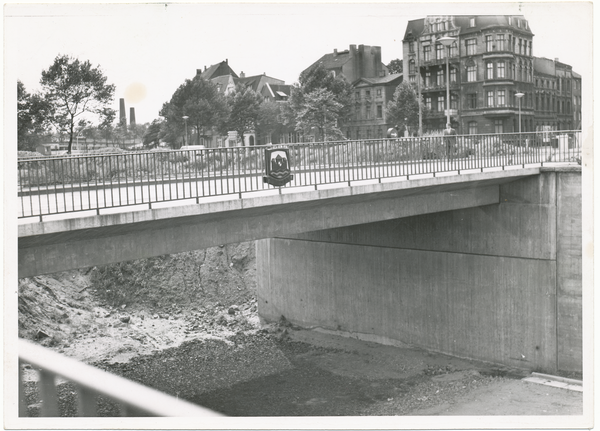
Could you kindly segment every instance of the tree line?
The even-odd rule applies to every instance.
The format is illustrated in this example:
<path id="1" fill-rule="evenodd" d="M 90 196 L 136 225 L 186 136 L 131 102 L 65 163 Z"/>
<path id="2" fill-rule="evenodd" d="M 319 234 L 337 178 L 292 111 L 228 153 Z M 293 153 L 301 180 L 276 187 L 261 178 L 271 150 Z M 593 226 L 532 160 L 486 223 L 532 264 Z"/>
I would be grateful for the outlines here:
<path id="1" fill-rule="evenodd" d="M 265 99 L 251 88 L 240 83 L 228 94 L 219 91 L 217 85 L 199 75 L 187 80 L 176 89 L 169 101 L 164 103 L 157 118 L 149 124 L 130 126 L 116 122 L 116 111 L 112 108 L 115 89 L 99 66 L 65 55 L 58 55 L 51 66 L 42 72 L 40 80 L 41 90 L 37 93 L 29 93 L 21 81 L 17 81 L 18 131 L 18 149 L 33 151 L 42 140 L 52 137 L 67 143 L 67 152 L 71 153 L 74 140 L 79 136 L 117 143 L 132 139 L 141 140 L 145 147 L 153 147 L 164 141 L 175 149 L 182 145 L 186 128 L 191 130 L 196 144 L 200 144 L 200 139 L 215 133 L 225 137 L 229 131 L 236 131 L 241 141 L 250 132 L 268 138 L 273 132 L 294 131 L 302 135 L 317 134 L 324 140 L 338 140 L 346 138 L 339 127 L 349 120 L 353 112 L 353 86 L 342 76 L 334 76 L 320 64 L 300 74 L 298 82 L 293 84 L 289 99 L 284 102 L 274 102 Z M 386 108 L 388 123 L 404 125 L 406 118 L 410 126 L 416 126 L 418 115 L 418 103 L 414 86 L 403 82 L 396 90 L 394 98 Z M 391 72 L 402 72 L 402 60 L 392 60 L 388 66 Z"/>

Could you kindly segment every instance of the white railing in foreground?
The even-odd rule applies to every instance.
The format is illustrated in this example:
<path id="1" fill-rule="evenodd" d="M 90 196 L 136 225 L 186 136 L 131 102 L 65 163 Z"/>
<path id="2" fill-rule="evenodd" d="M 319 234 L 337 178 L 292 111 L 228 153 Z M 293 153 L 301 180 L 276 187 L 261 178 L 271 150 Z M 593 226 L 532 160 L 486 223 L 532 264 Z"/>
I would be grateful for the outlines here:
<path id="1" fill-rule="evenodd" d="M 27 341 L 19 338 L 18 343 L 19 353 L 19 414 L 22 418 L 27 416 L 27 407 L 25 399 L 22 365 L 29 364 L 35 368 L 39 368 L 39 390 L 42 401 L 41 406 L 41 416 L 50 417 L 59 417 L 56 377 L 71 381 L 77 386 L 78 404 L 78 416 L 96 417 L 96 396 L 102 395 L 120 404 L 122 416 L 153 416 L 176 417 L 217 416 L 223 416 L 214 411 L 171 396 L 118 376 L 111 374 Z"/>

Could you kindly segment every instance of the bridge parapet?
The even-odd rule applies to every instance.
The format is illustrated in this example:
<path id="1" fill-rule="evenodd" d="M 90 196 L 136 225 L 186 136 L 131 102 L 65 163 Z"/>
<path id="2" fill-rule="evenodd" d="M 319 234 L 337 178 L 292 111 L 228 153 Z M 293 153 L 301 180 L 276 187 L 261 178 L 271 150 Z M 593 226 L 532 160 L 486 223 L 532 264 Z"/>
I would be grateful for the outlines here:
<path id="1" fill-rule="evenodd" d="M 265 171 L 264 150 L 270 147 L 236 147 L 195 150 L 135 152 L 112 154 L 20 159 L 18 163 L 19 218 L 24 218 L 87 211 L 100 212 L 126 206 L 144 205 L 149 208 L 161 203 L 182 200 L 197 200 L 218 196 L 241 197 L 245 194 L 273 190 L 262 178 Z M 581 133 L 576 131 L 483 135 L 460 135 L 445 140 L 443 136 L 347 141 L 287 145 L 294 178 L 285 188 L 316 187 L 328 184 L 351 184 L 358 181 L 383 180 L 401 177 L 410 178 L 421 175 L 456 174 L 497 168 L 537 166 L 559 162 L 574 162 L 581 159 Z"/>

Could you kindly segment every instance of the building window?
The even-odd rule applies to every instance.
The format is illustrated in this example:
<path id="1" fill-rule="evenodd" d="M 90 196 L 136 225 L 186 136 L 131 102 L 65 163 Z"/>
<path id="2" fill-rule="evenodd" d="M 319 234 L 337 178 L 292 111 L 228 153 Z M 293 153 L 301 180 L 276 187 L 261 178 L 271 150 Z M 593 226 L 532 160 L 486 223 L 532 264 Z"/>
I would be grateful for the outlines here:
<path id="1" fill-rule="evenodd" d="M 466 41 L 466 45 L 467 55 L 475 55 L 476 53 L 476 39 L 469 39 L 467 40 Z"/>
<path id="2" fill-rule="evenodd" d="M 382 91 L 379 87 L 376 91 L 378 92 L 376 93 L 379 98 L 382 94 Z"/>
<path id="3" fill-rule="evenodd" d="M 409 74 L 414 74 L 415 72 L 415 62 L 414 60 L 410 60 L 409 63 Z"/>
<path id="4" fill-rule="evenodd" d="M 494 121 L 494 130 L 496 134 L 503 133 L 503 120 L 501 119 L 497 119 L 495 120 Z"/>
<path id="5" fill-rule="evenodd" d="M 470 18 L 469 21 L 469 27 L 475 27 L 475 18 Z"/>
<path id="6" fill-rule="evenodd" d="M 444 59 L 444 52 L 445 48 L 443 45 L 439 44 L 437 44 L 436 47 L 436 60 L 439 60 Z"/>
<path id="7" fill-rule="evenodd" d="M 475 121 L 470 121 L 468 124 L 468 132 L 470 135 L 477 134 L 478 132 L 477 122 Z"/>
<path id="8" fill-rule="evenodd" d="M 425 105 L 427 109 L 431 111 L 432 109 L 432 98 L 430 97 L 426 97 L 425 100 Z"/>
<path id="9" fill-rule="evenodd" d="M 368 120 L 372 119 L 372 109 L 370 104 L 367 104 L 366 107 L 366 119 Z"/>
<path id="10" fill-rule="evenodd" d="M 416 82 L 416 77 L 413 73 L 412 75 L 409 75 L 409 82 Z"/>
<path id="11" fill-rule="evenodd" d="M 439 69 L 437 73 L 437 85 L 439 86 L 443 86 L 445 81 L 444 80 L 444 71 L 443 69 Z"/>
<path id="12" fill-rule="evenodd" d="M 532 41 L 530 41 L 528 42 L 529 48 L 528 55 L 531 56 L 532 56 Z"/>
<path id="13" fill-rule="evenodd" d="M 486 52 L 490 52 L 493 51 L 493 36 L 491 35 L 487 35 L 486 37 L 485 35 Z"/>
<path id="14" fill-rule="evenodd" d="M 361 96 L 360 95 L 360 91 L 356 91 L 355 94 L 355 99 L 358 100 L 359 100 Z"/>
<path id="15" fill-rule="evenodd" d="M 523 42 L 521 38 L 519 38 L 518 47 L 518 54 L 523 55 L 524 55 L 524 50 L 522 46 L 522 42 Z"/>
<path id="16" fill-rule="evenodd" d="M 427 45 L 423 47 L 423 60 L 426 61 L 430 61 L 431 59 L 431 46 L 429 45 Z"/>
<path id="17" fill-rule="evenodd" d="M 383 117 L 383 109 L 382 105 L 377 105 L 377 117 L 378 119 L 382 119 Z"/>
<path id="18" fill-rule="evenodd" d="M 467 81 L 469 82 L 473 82 L 477 80 L 476 71 L 476 65 L 472 65 L 467 67 Z"/>
<path id="19" fill-rule="evenodd" d="M 414 53 L 414 42 L 409 42 L 409 51 L 410 53 Z"/>
<path id="20" fill-rule="evenodd" d="M 516 64 L 514 63 L 512 63 L 512 79 L 516 80 L 517 76 L 516 75 Z"/>
<path id="21" fill-rule="evenodd" d="M 500 78 L 505 78 L 505 63 L 503 62 L 498 62 L 497 65 L 497 77 Z"/>
<path id="22" fill-rule="evenodd" d="M 493 73 L 493 64 L 492 62 L 488 62 L 487 64 L 486 62 L 486 79 L 492 79 L 494 78 Z"/>
<path id="23" fill-rule="evenodd" d="M 467 94 L 467 105 L 468 109 L 476 109 L 477 107 L 477 94 L 475 93 L 471 93 Z"/>
<path id="24" fill-rule="evenodd" d="M 505 94 L 505 90 L 498 90 L 497 99 L 497 106 L 504 106 L 506 105 Z"/>
<path id="25" fill-rule="evenodd" d="M 445 97 L 443 96 L 438 96 L 438 104 L 437 109 L 438 111 L 442 111 L 445 110 Z"/>
<path id="26" fill-rule="evenodd" d="M 450 109 L 458 110 L 458 99 L 456 94 L 452 93 L 450 96 Z"/>
<path id="27" fill-rule="evenodd" d="M 487 106 L 490 107 L 494 107 L 494 92 L 492 91 L 487 91 Z"/>
<path id="28" fill-rule="evenodd" d="M 431 72 L 427 71 L 425 73 L 425 86 L 428 87 L 432 85 L 431 76 Z"/>
<path id="29" fill-rule="evenodd" d="M 458 54 L 458 47 L 456 42 L 454 42 L 449 48 L 449 56 L 452 57 L 456 57 Z"/>
<path id="30" fill-rule="evenodd" d="M 505 49 L 505 35 L 503 34 L 498 34 L 496 37 L 497 41 L 496 42 L 496 50 L 500 51 L 504 51 Z"/>
<path id="31" fill-rule="evenodd" d="M 451 68 L 450 71 L 450 79 L 451 83 L 456 83 L 457 81 L 457 69 L 455 68 Z"/>

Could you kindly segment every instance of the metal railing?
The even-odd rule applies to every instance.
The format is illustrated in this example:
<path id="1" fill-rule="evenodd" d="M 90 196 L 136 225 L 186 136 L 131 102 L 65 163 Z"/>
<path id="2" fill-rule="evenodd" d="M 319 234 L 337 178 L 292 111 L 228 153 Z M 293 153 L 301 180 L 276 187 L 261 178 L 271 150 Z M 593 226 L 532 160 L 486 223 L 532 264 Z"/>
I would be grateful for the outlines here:
<path id="1" fill-rule="evenodd" d="M 122 206 L 146 204 L 150 209 L 154 203 L 179 200 L 225 195 L 235 195 L 266 190 L 273 187 L 263 182 L 264 168 L 264 146 L 164 151 L 150 151 L 113 154 L 18 159 L 19 218 L 93 210 L 100 214 L 100 210 Z M 446 139 L 442 136 L 289 144 L 290 164 L 295 179 L 284 187 L 300 187 L 397 177 L 454 172 L 458 174 L 468 171 L 513 166 L 542 165 L 553 162 L 581 162 L 581 131 L 527 132 L 526 133 L 459 135 Z"/>
<path id="2" fill-rule="evenodd" d="M 57 389 L 57 378 L 63 378 L 75 384 L 78 402 L 78 416 L 91 417 L 97 416 L 97 398 L 100 394 L 119 404 L 121 416 L 159 416 L 174 417 L 221 416 L 221 414 L 211 410 L 174 397 L 118 376 L 111 374 L 27 341 L 18 339 L 19 357 L 19 417 L 28 417 L 28 409 L 25 395 L 23 365 L 27 364 L 39 369 L 39 392 L 41 399 L 41 407 L 40 416 L 49 417 L 60 417 Z"/>

